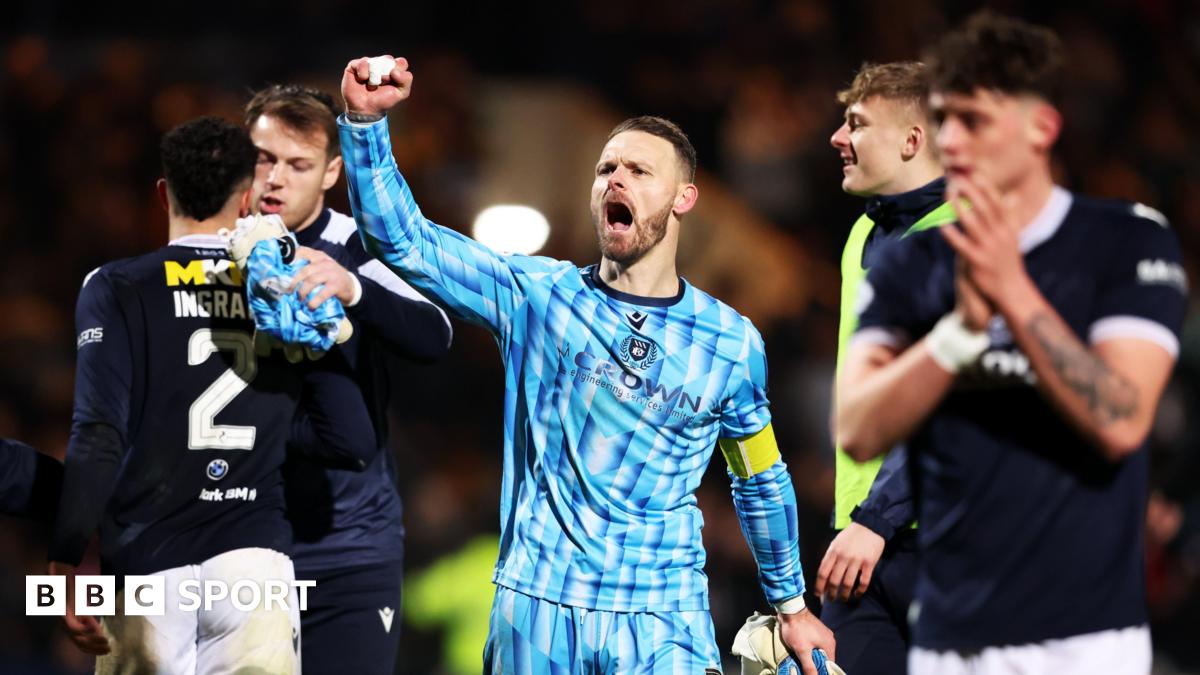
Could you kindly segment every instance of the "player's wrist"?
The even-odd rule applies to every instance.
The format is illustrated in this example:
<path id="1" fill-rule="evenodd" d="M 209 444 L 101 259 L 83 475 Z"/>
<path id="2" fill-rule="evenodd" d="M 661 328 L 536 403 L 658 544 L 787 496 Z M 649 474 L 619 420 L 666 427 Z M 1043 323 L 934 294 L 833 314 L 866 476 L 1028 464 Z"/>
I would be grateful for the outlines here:
<path id="1" fill-rule="evenodd" d="M 925 347 L 931 357 L 942 369 L 951 374 L 956 374 L 977 361 L 990 345 L 990 339 L 985 331 L 972 331 L 965 325 L 962 315 L 956 310 L 942 317 L 924 340 Z"/>
<path id="2" fill-rule="evenodd" d="M 347 121 L 353 124 L 373 124 L 385 118 L 385 113 L 375 112 L 368 112 L 351 110 L 347 110 L 344 114 Z"/>
<path id="3" fill-rule="evenodd" d="M 363 287 L 356 274 L 346 271 L 350 281 L 349 283 L 350 287 L 349 291 L 344 298 L 339 297 L 345 307 L 354 307 L 358 305 L 362 298 L 363 292 Z"/>
<path id="4" fill-rule="evenodd" d="M 996 302 L 997 311 L 1011 323 L 1022 324 L 1023 320 L 1047 304 L 1028 275 L 1023 274 L 1004 286 L 1002 293 L 998 294 Z"/>
<path id="5" fill-rule="evenodd" d="M 798 615 L 806 610 L 806 606 L 803 595 L 801 594 L 774 604 L 774 607 L 777 613 L 782 617 Z"/>

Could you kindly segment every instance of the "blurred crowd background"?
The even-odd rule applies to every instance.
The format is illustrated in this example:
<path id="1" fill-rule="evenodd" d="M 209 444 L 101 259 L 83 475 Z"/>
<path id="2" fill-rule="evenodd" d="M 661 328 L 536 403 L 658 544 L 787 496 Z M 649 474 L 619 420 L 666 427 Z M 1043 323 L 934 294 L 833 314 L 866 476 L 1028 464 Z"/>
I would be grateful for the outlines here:
<path id="1" fill-rule="evenodd" d="M 22 0 L 7 5 L 0 29 L 0 359 L 0 436 L 20 438 L 61 459 L 67 443 L 73 390 L 75 297 L 85 273 L 101 263 L 151 250 L 166 242 L 166 220 L 154 197 L 159 136 L 175 124 L 202 113 L 237 119 L 253 88 L 295 80 L 336 92 L 342 66 L 353 57 L 389 52 L 409 58 L 417 78 L 413 96 L 392 121 L 396 155 L 428 217 L 465 232 L 479 209 L 496 202 L 530 203 L 548 216 L 553 228 L 544 254 L 585 264 L 598 258 L 586 207 L 591 169 L 608 128 L 624 117 L 650 112 L 674 119 L 691 135 L 701 158 L 701 211 L 684 223 L 681 274 L 753 318 L 767 340 L 774 422 L 800 496 L 805 569 L 811 578 L 831 536 L 832 450 L 828 427 L 841 244 L 862 203 L 840 192 L 840 161 L 827 142 L 842 116 L 833 94 L 848 83 L 861 62 L 909 59 L 980 4 L 917 0 L 587 0 L 551 3 L 349 2 L 80 3 Z M 457 673 L 478 663 L 491 595 L 500 469 L 502 369 L 493 341 L 481 330 L 457 323 L 455 344 L 446 362 L 423 368 L 398 364 L 391 433 L 406 509 L 406 601 L 399 673 Z M 1194 289 L 1200 253 L 1200 6 L 1192 0 L 1099 0 L 1081 5 L 1012 0 L 988 5 L 1057 28 L 1072 59 L 1056 166 L 1061 184 L 1085 193 L 1143 201 L 1166 213 L 1182 240 Z M 1200 339 L 1200 312 L 1190 315 L 1179 364 L 1153 432 L 1154 484 L 1148 511 L 1148 578 L 1158 674 L 1200 673 Z M 24 574 L 44 573 L 45 532 L 35 525 L 0 518 L 0 673 L 90 673 L 90 662 L 69 644 L 53 619 L 24 617 Z M 724 648 L 749 612 L 766 609 L 732 509 L 723 463 L 716 458 L 701 489 L 714 620 Z M 331 191 L 333 207 L 347 209 L 343 184 Z"/>

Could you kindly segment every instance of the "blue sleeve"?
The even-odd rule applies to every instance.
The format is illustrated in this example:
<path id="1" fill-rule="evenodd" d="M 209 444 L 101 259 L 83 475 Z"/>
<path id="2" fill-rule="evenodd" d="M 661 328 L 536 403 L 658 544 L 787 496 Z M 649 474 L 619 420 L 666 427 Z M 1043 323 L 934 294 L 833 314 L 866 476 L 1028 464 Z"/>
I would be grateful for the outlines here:
<path id="1" fill-rule="evenodd" d="M 32 447 L 17 441 L 0 438 L 0 513 L 31 518 L 47 522 L 53 522 L 61 489 L 63 469 L 62 464 L 52 457 L 39 453 Z"/>
<path id="2" fill-rule="evenodd" d="M 353 237 L 346 244 L 346 250 L 362 288 L 362 296 L 357 304 L 347 308 L 348 315 L 368 328 L 393 355 L 420 363 L 431 363 L 439 360 L 447 354 L 452 340 L 452 329 L 446 314 L 393 272 L 367 254 L 359 237 Z"/>
<path id="3" fill-rule="evenodd" d="M 456 317 L 486 327 L 505 341 L 510 337 L 514 313 L 522 304 L 524 297 L 509 257 L 501 255 L 457 232 L 434 224 L 424 218 L 395 162 L 386 119 L 370 125 L 351 124 L 342 116 L 339 120 L 340 136 L 351 205 L 365 250 Z M 525 266 L 536 265 L 533 258 L 514 256 L 526 260 Z"/>
<path id="4" fill-rule="evenodd" d="M 798 512 L 794 487 L 784 462 L 780 459 L 768 469 L 749 478 L 741 478 L 730 472 L 735 512 L 758 567 L 760 585 L 768 601 L 777 604 L 804 593 L 805 585 L 799 552 Z"/>
<path id="5" fill-rule="evenodd" d="M 731 374 L 732 388 L 722 405 L 720 421 L 720 437 L 730 439 L 743 438 L 754 434 L 765 428 L 771 421 L 767 391 L 767 364 L 764 344 L 761 336 L 749 321 L 743 318 L 744 334 L 739 361 L 742 367 Z"/>
<path id="6" fill-rule="evenodd" d="M 74 408 L 58 515 L 49 549 L 49 559 L 74 565 L 79 563 L 113 492 L 128 445 L 130 408 L 134 350 L 125 312 L 110 277 L 102 271 L 92 274 L 81 289 L 76 310 L 77 350 Z"/>
<path id="7" fill-rule="evenodd" d="M 911 484 L 908 462 L 908 451 L 906 445 L 898 445 L 886 455 L 873 482 L 867 497 L 851 514 L 851 519 L 875 532 L 889 542 L 896 533 L 910 526 L 916 519 L 916 511 Z"/>
<path id="8" fill-rule="evenodd" d="M 758 567 L 760 583 L 769 602 L 777 603 L 803 594 L 805 587 L 799 554 L 798 512 L 794 487 L 783 460 L 779 460 L 762 472 L 743 478 L 730 471 L 735 512 Z M 763 430 L 771 421 L 767 391 L 767 364 L 764 345 L 761 336 L 748 320 L 743 319 L 745 334 L 739 361 L 744 367 L 734 376 L 735 388 L 722 409 L 720 437 L 733 439 L 747 437 Z"/>

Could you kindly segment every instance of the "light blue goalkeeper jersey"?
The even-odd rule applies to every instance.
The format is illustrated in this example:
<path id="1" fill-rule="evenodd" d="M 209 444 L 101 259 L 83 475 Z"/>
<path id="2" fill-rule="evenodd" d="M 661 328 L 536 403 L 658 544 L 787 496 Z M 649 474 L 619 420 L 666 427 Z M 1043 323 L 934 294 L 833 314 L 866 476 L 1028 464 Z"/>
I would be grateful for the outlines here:
<path id="1" fill-rule="evenodd" d="M 732 309 L 682 280 L 676 298 L 646 298 L 628 295 L 603 285 L 594 269 L 548 258 L 499 254 L 458 233 L 425 220 L 392 158 L 387 122 L 355 126 L 342 119 L 340 130 L 352 207 L 368 252 L 459 318 L 485 327 L 496 337 L 505 367 L 504 442 L 500 553 L 493 581 L 527 595 L 566 605 L 612 611 L 689 611 L 709 608 L 701 533 L 703 522 L 694 494 L 719 438 L 742 438 L 759 432 L 771 422 L 766 393 L 766 362 L 761 338 L 750 322 Z M 757 561 L 767 599 L 776 603 L 804 592 L 798 552 L 795 493 L 783 462 L 779 461 L 747 480 L 733 475 L 735 505 Z"/>

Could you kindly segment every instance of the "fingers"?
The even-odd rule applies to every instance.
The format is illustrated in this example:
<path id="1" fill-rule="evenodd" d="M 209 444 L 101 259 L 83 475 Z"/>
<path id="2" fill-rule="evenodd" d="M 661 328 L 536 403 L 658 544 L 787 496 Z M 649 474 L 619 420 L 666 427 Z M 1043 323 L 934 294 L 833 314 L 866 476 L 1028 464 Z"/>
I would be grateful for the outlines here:
<path id="1" fill-rule="evenodd" d="M 391 70 L 383 75 L 381 85 L 370 85 L 370 61 L 372 57 L 363 56 L 349 61 L 346 67 L 346 72 L 352 75 L 359 84 L 367 85 L 372 90 L 389 82 L 401 88 L 405 88 L 412 82 L 412 73 L 408 70 L 409 62 L 404 57 L 395 57 L 385 54 L 375 58 L 385 57 L 394 59 L 395 64 Z"/>
<path id="2" fill-rule="evenodd" d="M 80 650 L 93 655 L 101 655 L 109 653 L 110 647 L 101 625 L 95 617 L 89 616 L 78 616 L 69 612 L 64 618 L 69 638 Z"/>
<path id="3" fill-rule="evenodd" d="M 408 63 L 406 59 L 402 57 L 395 57 L 395 67 L 390 71 L 389 75 L 391 79 L 397 86 L 401 86 L 401 82 L 406 76 L 411 83 L 412 74 L 408 70 Z"/>
<path id="4" fill-rule="evenodd" d="M 980 245 L 952 222 L 938 228 L 941 235 L 962 259 L 971 264 L 977 264 L 985 261 Z"/>
<path id="5" fill-rule="evenodd" d="M 332 261 L 331 257 L 323 251 L 305 246 L 298 246 L 296 252 L 296 257 L 309 261 L 311 263 L 318 263 L 326 261 Z"/>
<path id="6" fill-rule="evenodd" d="M 968 199 L 974 204 L 978 204 L 978 209 L 988 223 L 993 226 L 1003 225 L 1003 212 L 999 193 L 992 183 L 977 175 L 968 177 L 968 179 L 962 182 L 961 186 Z"/>
<path id="7" fill-rule="evenodd" d="M 965 230 L 977 241 L 989 236 L 1013 234 L 1007 225 L 999 194 L 994 186 L 977 177 L 956 180 L 953 186 L 947 189 L 947 196 L 955 206 L 955 210 Z M 961 205 L 964 199 L 967 206 Z"/>
<path id="8" fill-rule="evenodd" d="M 854 590 L 855 597 L 861 597 L 868 589 L 873 575 L 874 565 L 869 562 L 864 562 L 859 571 L 858 578 L 858 582 Z"/>
<path id="9" fill-rule="evenodd" d="M 339 264 L 322 252 L 301 247 L 296 255 L 312 262 L 303 267 L 294 275 L 291 290 L 296 292 L 300 297 L 305 299 L 309 308 L 314 310 L 331 297 L 342 299 L 348 296 L 348 272 Z"/>
<path id="10" fill-rule="evenodd" d="M 402 94 L 403 98 L 407 96 L 411 89 L 413 78 L 413 72 L 406 70 L 398 72 L 395 68 L 390 75 L 392 82 Z"/>
<path id="11" fill-rule="evenodd" d="M 846 558 L 840 557 L 833 567 L 828 584 L 830 593 L 834 598 L 840 598 L 842 594 L 842 587 L 849 562 Z"/>
<path id="12" fill-rule="evenodd" d="M 834 565 L 836 564 L 838 556 L 832 545 L 822 560 L 816 577 L 815 592 L 818 597 L 825 598 L 826 587 Z"/>
<path id="13" fill-rule="evenodd" d="M 848 602 L 851 598 L 857 584 L 859 572 L 862 562 L 857 559 L 851 559 L 848 563 L 840 584 L 838 588 L 838 598 L 844 602 Z"/>
<path id="14" fill-rule="evenodd" d="M 369 79 L 369 57 L 364 56 L 350 61 L 347 66 L 346 71 L 354 77 L 358 83 L 365 84 Z"/>
<path id="15" fill-rule="evenodd" d="M 309 295 L 307 304 L 310 310 L 316 310 L 327 300 L 333 297 L 336 293 L 329 285 L 320 285 L 315 288 L 313 293 Z"/>
<path id="16" fill-rule="evenodd" d="M 972 194 L 973 190 L 971 186 L 963 181 L 957 181 L 954 187 L 947 190 L 947 195 L 955 206 L 955 210 L 962 233 L 977 243 L 986 235 L 989 225 L 982 219 L 986 212 L 976 201 Z"/>
<path id="17" fill-rule="evenodd" d="M 796 656 L 796 659 L 804 675 L 819 675 L 819 671 L 815 665 L 811 649 L 804 651 Z"/>

